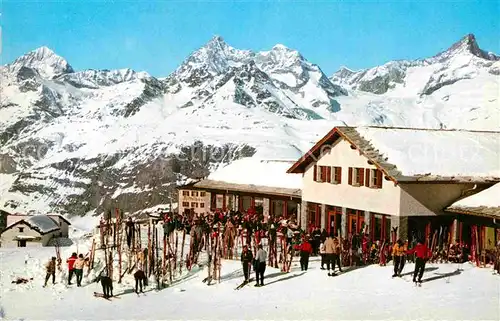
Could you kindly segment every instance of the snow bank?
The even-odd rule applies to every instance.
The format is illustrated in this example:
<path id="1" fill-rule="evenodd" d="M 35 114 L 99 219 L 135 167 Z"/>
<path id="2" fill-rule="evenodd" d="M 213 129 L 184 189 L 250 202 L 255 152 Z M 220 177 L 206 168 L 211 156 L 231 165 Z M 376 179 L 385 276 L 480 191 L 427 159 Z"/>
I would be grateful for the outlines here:
<path id="1" fill-rule="evenodd" d="M 387 162 L 396 165 L 403 175 L 408 176 L 432 174 L 432 175 L 443 176 L 500 177 L 500 132 L 477 132 L 469 131 L 401 129 L 366 127 L 357 127 L 358 133 L 373 145 L 380 153 L 388 158 Z"/>
<path id="2" fill-rule="evenodd" d="M 253 158 L 243 158 L 233 162 L 222 168 L 218 169 L 208 176 L 208 180 L 223 181 L 229 183 L 274 187 L 283 188 L 298 189 L 302 189 L 302 179 L 301 175 L 289 174 L 286 172 L 294 163 L 294 161 L 276 160 L 265 160 Z"/>

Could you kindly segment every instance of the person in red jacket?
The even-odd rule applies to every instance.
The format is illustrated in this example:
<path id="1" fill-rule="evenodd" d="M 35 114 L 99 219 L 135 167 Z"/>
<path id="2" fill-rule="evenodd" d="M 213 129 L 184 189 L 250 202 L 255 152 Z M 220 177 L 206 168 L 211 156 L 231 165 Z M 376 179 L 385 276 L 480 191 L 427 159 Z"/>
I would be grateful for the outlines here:
<path id="1" fill-rule="evenodd" d="M 425 269 L 425 265 L 428 257 L 430 257 L 430 255 L 429 250 L 424 241 L 419 240 L 416 246 L 412 249 L 407 251 L 407 254 L 411 254 L 415 253 L 416 255 L 416 260 L 414 273 L 413 278 L 413 282 L 417 282 L 421 283 L 422 281 L 423 274 Z M 417 277 L 418 275 L 418 279 L 417 281 Z"/>
<path id="2" fill-rule="evenodd" d="M 308 237 L 305 237 L 303 242 L 300 246 L 300 258 L 301 270 L 303 271 L 307 271 L 308 267 L 309 259 L 309 257 L 312 252 L 312 247 L 308 240 Z"/>
<path id="3" fill-rule="evenodd" d="M 68 285 L 72 285 L 71 281 L 72 279 L 72 277 L 75 271 L 74 268 L 74 264 L 78 257 L 77 258 L 77 253 L 72 253 L 71 257 L 67 259 L 68 267 Z"/>

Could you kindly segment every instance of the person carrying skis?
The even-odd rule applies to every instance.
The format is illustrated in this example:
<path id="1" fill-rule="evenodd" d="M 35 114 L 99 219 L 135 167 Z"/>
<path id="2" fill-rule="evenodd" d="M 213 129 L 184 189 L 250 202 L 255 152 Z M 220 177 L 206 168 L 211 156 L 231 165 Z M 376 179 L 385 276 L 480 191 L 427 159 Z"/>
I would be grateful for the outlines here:
<path id="1" fill-rule="evenodd" d="M 416 246 L 412 249 L 405 252 L 409 255 L 415 253 L 416 255 L 416 260 L 414 273 L 413 278 L 413 282 L 417 283 L 417 282 L 421 284 L 427 258 L 431 255 L 430 251 L 426 245 L 423 241 L 419 240 Z M 418 279 L 417 281 L 417 277 L 418 275 Z"/>
<path id="2" fill-rule="evenodd" d="M 74 273 L 74 264 L 77 259 L 77 253 L 73 252 L 70 258 L 67 259 L 68 269 L 68 285 L 72 285 L 71 281 Z"/>
<path id="3" fill-rule="evenodd" d="M 266 264 L 267 254 L 265 250 L 263 248 L 262 244 L 258 244 L 258 250 L 256 256 L 256 264 L 257 268 L 255 272 L 256 272 L 256 282 L 255 286 L 263 286 L 264 284 L 264 275 L 266 268 Z M 259 281 L 260 279 L 260 283 L 259 285 Z"/>
<path id="4" fill-rule="evenodd" d="M 253 255 L 251 251 L 252 250 L 249 250 L 247 245 L 243 246 L 243 251 L 241 255 L 241 259 L 245 280 L 245 282 L 249 282 L 249 279 L 250 267 L 252 263 L 253 259 Z"/>
<path id="5" fill-rule="evenodd" d="M 309 257 L 313 251 L 312 246 L 308 241 L 308 239 L 306 235 L 303 242 L 300 246 L 300 259 L 301 271 L 307 271 L 308 267 L 309 259 Z"/>
<path id="6" fill-rule="evenodd" d="M 392 251 L 392 255 L 394 259 L 394 273 L 392 277 L 401 276 L 402 271 L 405 264 L 405 254 L 407 249 L 406 249 L 404 244 L 402 240 L 398 239 L 396 243 L 394 245 Z"/>
<path id="7" fill-rule="evenodd" d="M 52 284 L 55 284 L 55 280 L 56 262 L 56 257 L 52 257 L 50 261 L 46 264 L 46 275 L 44 285 L 43 287 L 46 287 L 49 279 L 52 275 Z"/>
<path id="8" fill-rule="evenodd" d="M 147 280 L 147 278 L 143 270 L 139 269 L 134 273 L 135 285 L 135 291 L 138 295 L 139 291 L 139 287 L 141 294 L 143 291 L 143 285 L 146 286 L 148 285 Z"/>

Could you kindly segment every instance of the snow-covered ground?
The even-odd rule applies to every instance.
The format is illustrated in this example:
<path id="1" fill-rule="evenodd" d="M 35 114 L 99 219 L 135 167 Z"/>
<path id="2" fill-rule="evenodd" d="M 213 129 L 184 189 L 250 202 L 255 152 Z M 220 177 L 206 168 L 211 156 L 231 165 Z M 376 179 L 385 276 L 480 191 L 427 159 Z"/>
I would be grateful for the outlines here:
<path id="1" fill-rule="evenodd" d="M 83 287 L 66 286 L 61 272 L 57 277 L 57 284 L 42 288 L 44 272 L 43 265 L 54 253 L 54 248 L 30 249 L 0 249 L 1 310 L 4 318 L 11 320 L 100 320 L 104 319 L 143 320 L 147 319 L 222 320 L 339 320 L 435 320 L 439 319 L 456 320 L 500 320 L 500 277 L 492 274 L 492 269 L 477 268 L 469 264 L 428 264 L 422 287 L 415 287 L 411 281 L 412 264 L 406 264 L 402 279 L 391 279 L 392 266 L 381 267 L 376 265 L 353 270 L 335 277 L 327 277 L 326 272 L 319 269 L 319 263 L 315 257 L 307 272 L 301 272 L 297 261 L 288 275 L 273 268 L 267 268 L 265 286 L 259 289 L 250 284 L 238 291 L 233 290 L 242 280 L 242 271 L 239 261 L 223 261 L 221 283 L 208 286 L 201 282 L 206 275 L 205 271 L 194 272 L 169 288 L 158 291 L 149 286 L 145 295 L 140 297 L 131 292 L 133 287 L 131 276 L 125 279 L 123 285 L 115 284 L 114 294 L 119 296 L 110 302 L 93 296 L 93 291 L 102 292 L 100 284 L 88 284 L 88 279 L 84 278 Z M 29 284 L 16 285 L 10 283 L 15 276 L 34 277 Z M 74 250 L 74 246 L 66 249 L 64 256 Z M 80 251 L 86 251 L 80 243 Z"/>

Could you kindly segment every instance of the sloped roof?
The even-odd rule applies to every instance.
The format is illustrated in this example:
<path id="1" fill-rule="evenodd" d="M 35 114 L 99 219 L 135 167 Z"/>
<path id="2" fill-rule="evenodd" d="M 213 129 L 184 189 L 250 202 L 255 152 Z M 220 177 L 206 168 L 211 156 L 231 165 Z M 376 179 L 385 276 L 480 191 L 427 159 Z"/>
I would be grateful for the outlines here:
<path id="1" fill-rule="evenodd" d="M 288 196 L 301 197 L 302 178 L 296 175 L 287 173 L 287 169 L 292 165 L 294 161 L 288 160 L 271 160 L 248 157 L 236 160 L 210 174 L 207 179 L 201 180 L 193 185 L 197 188 L 238 191 L 243 192 Z"/>
<path id="2" fill-rule="evenodd" d="M 460 200 L 454 203 L 445 210 L 451 212 L 484 216 L 495 218 L 500 218 L 500 182 L 478 193 Z"/>
<path id="3" fill-rule="evenodd" d="M 51 232 L 60 228 L 56 221 L 50 217 L 46 215 L 35 215 L 23 220 L 24 221 L 32 228 L 38 231 L 42 234 L 45 234 Z"/>
<path id="4" fill-rule="evenodd" d="M 381 127 L 354 127 L 340 126 L 334 128 L 318 142 L 289 169 L 287 173 L 303 173 L 308 165 L 318 159 L 327 148 L 342 137 L 383 172 L 387 177 L 396 182 L 436 181 L 459 182 L 500 182 L 500 132 L 486 131 L 450 130 L 411 128 Z"/>

